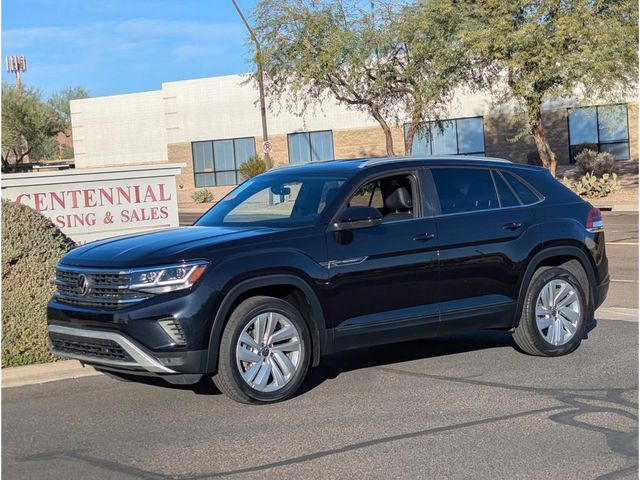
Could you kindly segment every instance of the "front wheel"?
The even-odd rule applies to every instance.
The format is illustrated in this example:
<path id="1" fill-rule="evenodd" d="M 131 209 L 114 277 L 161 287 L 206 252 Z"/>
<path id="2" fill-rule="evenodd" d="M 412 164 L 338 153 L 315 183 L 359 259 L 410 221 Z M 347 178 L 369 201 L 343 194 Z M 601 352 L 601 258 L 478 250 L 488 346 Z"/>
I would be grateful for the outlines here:
<path id="1" fill-rule="evenodd" d="M 300 313 L 290 303 L 277 298 L 260 296 L 250 298 L 242 302 L 232 313 L 222 335 L 219 352 L 218 372 L 212 379 L 221 391 L 234 400 L 243 403 L 266 403 L 284 400 L 294 394 L 305 378 L 310 362 L 310 338 L 306 324 Z"/>
<path id="2" fill-rule="evenodd" d="M 546 356 L 557 356 L 567 354 L 574 350 L 580 345 L 585 330 L 585 318 L 590 318 L 589 311 L 590 307 L 582 286 L 577 278 L 568 270 L 558 267 L 554 267 L 536 271 L 532 279 L 526 293 L 520 322 L 513 335 L 516 344 L 525 352 L 533 355 Z"/>

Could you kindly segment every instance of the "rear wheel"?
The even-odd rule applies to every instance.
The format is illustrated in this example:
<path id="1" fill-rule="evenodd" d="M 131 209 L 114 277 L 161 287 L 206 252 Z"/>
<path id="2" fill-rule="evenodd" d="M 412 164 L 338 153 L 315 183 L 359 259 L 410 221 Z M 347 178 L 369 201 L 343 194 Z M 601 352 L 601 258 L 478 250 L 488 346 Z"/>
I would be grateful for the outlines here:
<path id="1" fill-rule="evenodd" d="M 590 306 L 581 284 L 573 274 L 564 268 L 553 267 L 539 270 L 535 273 L 529 285 L 525 298 L 520 322 L 513 335 L 516 344 L 525 352 L 533 355 L 546 356 L 556 356 L 568 353 L 576 349 L 580 345 L 584 332 L 586 318 L 591 318 Z"/>
<path id="2" fill-rule="evenodd" d="M 265 403 L 283 400 L 294 394 L 304 379 L 310 363 L 310 338 L 306 324 L 300 313 L 289 303 L 281 299 L 270 297 L 253 297 L 241 303 L 232 313 L 226 326 L 220 343 L 218 373 L 212 378 L 219 389 L 233 400 L 244 403 Z"/>

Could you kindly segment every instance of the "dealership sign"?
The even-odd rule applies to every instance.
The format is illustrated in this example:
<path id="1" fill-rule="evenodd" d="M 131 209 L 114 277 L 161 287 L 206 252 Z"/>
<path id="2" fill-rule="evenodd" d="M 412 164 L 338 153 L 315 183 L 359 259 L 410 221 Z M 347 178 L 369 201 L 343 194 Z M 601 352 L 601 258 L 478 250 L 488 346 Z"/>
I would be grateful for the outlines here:
<path id="1" fill-rule="evenodd" d="M 71 170 L 41 173 L 8 174 L 2 176 L 2 197 L 28 206 L 47 217 L 68 236 L 79 243 L 125 234 L 142 232 L 179 226 L 175 176 L 185 164 L 158 164 L 160 165 Z"/>

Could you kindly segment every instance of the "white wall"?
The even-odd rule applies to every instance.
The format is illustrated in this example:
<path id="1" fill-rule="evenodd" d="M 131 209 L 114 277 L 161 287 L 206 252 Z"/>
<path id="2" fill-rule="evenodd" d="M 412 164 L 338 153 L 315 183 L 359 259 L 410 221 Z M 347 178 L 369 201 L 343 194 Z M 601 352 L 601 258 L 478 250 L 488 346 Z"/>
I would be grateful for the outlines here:
<path id="1" fill-rule="evenodd" d="M 168 83 L 163 84 L 163 90 L 168 143 L 174 143 L 248 136 L 258 136 L 262 135 L 258 91 L 253 82 L 245 83 L 248 77 L 242 74 Z M 301 118 L 289 112 L 285 106 L 271 108 L 267 117 L 269 134 L 283 134 L 305 130 L 339 129 L 374 125 L 378 125 L 370 116 L 338 105 L 332 100 L 326 100 L 321 108 L 308 112 Z"/>
<path id="2" fill-rule="evenodd" d="M 70 103 L 71 113 L 75 162 L 77 168 L 163 163 L 167 161 L 166 135 L 164 114 L 161 91 L 150 92 L 75 100 Z"/>

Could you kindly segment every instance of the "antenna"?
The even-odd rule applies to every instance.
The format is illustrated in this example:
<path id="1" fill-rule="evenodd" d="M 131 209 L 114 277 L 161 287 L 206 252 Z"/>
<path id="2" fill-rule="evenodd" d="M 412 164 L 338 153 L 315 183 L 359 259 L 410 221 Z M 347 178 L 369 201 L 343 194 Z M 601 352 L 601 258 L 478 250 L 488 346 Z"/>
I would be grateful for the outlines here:
<path id="1" fill-rule="evenodd" d="M 16 77 L 16 84 L 18 88 L 21 87 L 21 73 L 27 71 L 27 61 L 26 56 L 22 55 L 19 56 L 15 55 L 6 56 L 5 61 L 6 65 L 6 69 L 8 73 L 14 73 Z"/>

